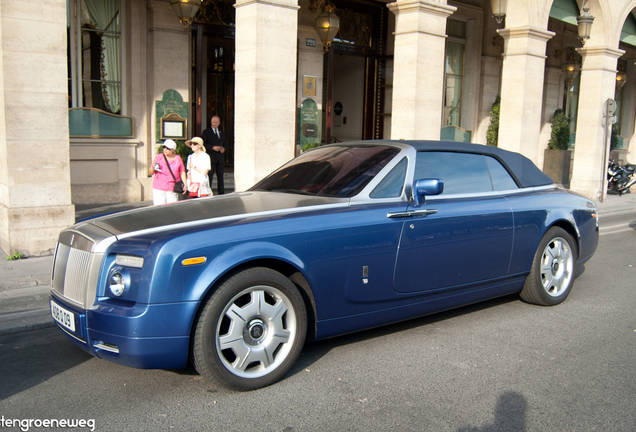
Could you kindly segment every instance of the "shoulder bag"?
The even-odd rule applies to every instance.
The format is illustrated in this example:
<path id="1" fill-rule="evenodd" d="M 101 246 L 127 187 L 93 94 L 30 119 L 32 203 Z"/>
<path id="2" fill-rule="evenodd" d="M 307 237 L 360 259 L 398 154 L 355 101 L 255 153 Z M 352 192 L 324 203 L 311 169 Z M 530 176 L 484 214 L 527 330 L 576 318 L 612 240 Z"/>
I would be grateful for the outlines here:
<path id="1" fill-rule="evenodd" d="M 164 153 L 163 155 L 165 160 L 169 171 L 172 177 L 173 177 L 174 183 L 173 192 L 180 193 L 178 194 L 183 194 L 185 190 L 185 186 L 182 180 L 177 180 L 171 170 L 171 168 L 168 161 Z M 176 156 L 179 157 L 181 156 Z"/>

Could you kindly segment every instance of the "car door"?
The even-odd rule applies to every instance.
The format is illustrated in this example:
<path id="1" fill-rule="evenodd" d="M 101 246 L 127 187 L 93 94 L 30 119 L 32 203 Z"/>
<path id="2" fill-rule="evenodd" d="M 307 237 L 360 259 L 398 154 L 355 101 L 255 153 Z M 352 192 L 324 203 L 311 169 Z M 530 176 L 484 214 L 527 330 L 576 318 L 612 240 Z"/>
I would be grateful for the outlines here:
<path id="1" fill-rule="evenodd" d="M 419 206 L 411 202 L 406 213 L 413 213 L 405 217 L 394 274 L 394 289 L 401 293 L 468 288 L 481 282 L 507 276 L 509 267 L 513 242 L 513 215 L 508 200 L 499 194 L 493 184 L 493 176 L 508 176 L 508 188 L 517 188 L 516 184 L 501 164 L 493 158 L 478 154 L 447 152 L 418 152 L 414 179 L 431 178 L 441 178 L 444 182 L 444 192 L 437 197 L 427 198 L 426 203 Z"/>

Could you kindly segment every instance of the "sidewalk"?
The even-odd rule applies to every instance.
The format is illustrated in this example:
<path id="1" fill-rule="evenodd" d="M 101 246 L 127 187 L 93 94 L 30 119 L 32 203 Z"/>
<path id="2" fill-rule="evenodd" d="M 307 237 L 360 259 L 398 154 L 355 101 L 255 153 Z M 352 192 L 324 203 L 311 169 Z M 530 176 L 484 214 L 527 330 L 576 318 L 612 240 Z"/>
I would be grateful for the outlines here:
<path id="1" fill-rule="evenodd" d="M 49 256 L 10 261 L 6 260 L 6 253 L 0 249 L 0 335 L 34 330 L 55 325 L 49 311 L 50 277 L 53 258 Z M 633 213 L 636 220 L 636 194 L 628 194 L 622 196 L 608 195 L 603 203 L 597 203 L 599 211 L 601 226 L 611 225 L 612 218 L 624 216 L 628 213 Z M 116 204 L 108 205 L 76 205 L 76 221 L 87 217 L 151 205 L 149 201 L 144 202 Z"/>
<path id="2" fill-rule="evenodd" d="M 52 256 L 30 258 L 15 260 L 7 260 L 6 252 L 0 249 L 0 335 L 33 330 L 53 326 L 54 322 L 50 316 L 49 303 L 51 283 Z M 97 215 L 122 211 L 152 205 L 152 201 L 99 205 L 75 205 L 75 211 L 76 221 L 89 217 Z"/>

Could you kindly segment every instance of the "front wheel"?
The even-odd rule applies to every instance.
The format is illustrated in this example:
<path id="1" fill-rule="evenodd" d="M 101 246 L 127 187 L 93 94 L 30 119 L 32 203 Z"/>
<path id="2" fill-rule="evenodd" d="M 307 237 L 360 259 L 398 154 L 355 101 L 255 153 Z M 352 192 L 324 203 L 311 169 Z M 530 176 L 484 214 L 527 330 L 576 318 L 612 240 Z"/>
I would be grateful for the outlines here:
<path id="1" fill-rule="evenodd" d="M 267 386 L 279 380 L 291 367 L 302 350 L 307 328 L 307 315 L 302 297 L 292 282 L 278 272 L 265 268 L 253 268 L 238 273 L 224 282 L 205 304 L 196 326 L 193 343 L 193 357 L 196 370 L 202 375 L 237 390 L 249 390 Z"/>
<path id="2" fill-rule="evenodd" d="M 530 303 L 547 306 L 560 304 L 566 299 L 573 285 L 576 256 L 575 243 L 571 236 L 564 230 L 558 227 L 551 227 L 541 241 L 533 259 L 532 267 L 520 295 L 523 300 Z"/>

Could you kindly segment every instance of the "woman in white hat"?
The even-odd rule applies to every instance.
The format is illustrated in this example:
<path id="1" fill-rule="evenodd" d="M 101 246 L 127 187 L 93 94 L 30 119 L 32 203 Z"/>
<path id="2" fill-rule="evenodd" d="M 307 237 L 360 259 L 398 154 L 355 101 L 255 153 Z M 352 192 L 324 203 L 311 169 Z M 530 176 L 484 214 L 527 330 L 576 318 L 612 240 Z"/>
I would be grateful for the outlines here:
<path id="1" fill-rule="evenodd" d="M 181 180 L 184 185 L 186 180 L 185 169 L 182 159 L 176 152 L 176 143 L 170 139 L 166 139 L 163 144 L 162 153 L 156 155 L 152 164 L 149 170 L 149 175 L 154 175 L 153 182 L 153 205 L 175 202 L 179 200 L 178 195 L 174 190 L 176 181 Z"/>
<path id="2" fill-rule="evenodd" d="M 211 170 L 211 161 L 209 156 L 206 152 L 202 138 L 195 137 L 185 143 L 193 150 L 193 154 L 188 157 L 187 164 L 188 189 L 190 197 L 198 197 L 211 195 L 211 190 L 209 186 L 208 172 Z"/>

